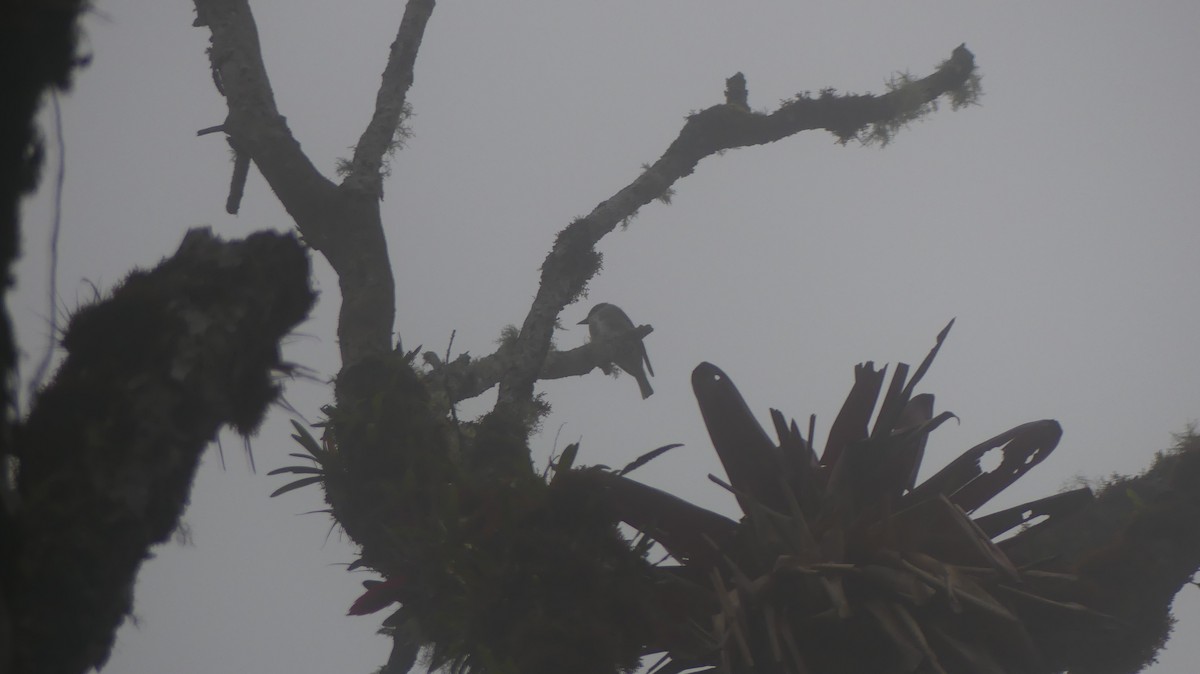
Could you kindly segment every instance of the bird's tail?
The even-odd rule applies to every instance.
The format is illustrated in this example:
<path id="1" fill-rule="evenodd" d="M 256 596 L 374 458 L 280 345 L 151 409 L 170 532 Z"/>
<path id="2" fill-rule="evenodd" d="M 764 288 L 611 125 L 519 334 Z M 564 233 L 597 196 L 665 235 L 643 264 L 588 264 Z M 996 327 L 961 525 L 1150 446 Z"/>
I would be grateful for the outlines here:
<path id="1" fill-rule="evenodd" d="M 645 399 L 654 393 L 646 375 L 642 373 L 642 376 L 636 378 L 641 392 L 642 398 Z"/>

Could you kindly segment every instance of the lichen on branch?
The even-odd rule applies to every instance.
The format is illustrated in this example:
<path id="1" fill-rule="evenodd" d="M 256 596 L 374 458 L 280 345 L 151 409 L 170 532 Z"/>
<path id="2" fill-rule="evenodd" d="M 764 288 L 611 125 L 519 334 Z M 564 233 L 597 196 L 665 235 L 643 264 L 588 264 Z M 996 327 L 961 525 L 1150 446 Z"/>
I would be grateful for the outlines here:
<path id="1" fill-rule="evenodd" d="M 933 109 L 933 101 L 944 95 L 950 95 L 954 109 L 976 100 L 980 85 L 973 54 L 962 44 L 930 76 L 897 84 L 886 95 L 837 96 L 829 89 L 818 98 L 798 97 L 768 115 L 749 110 L 745 76 L 740 73 L 726 81 L 725 101 L 689 116 L 678 135 L 661 157 L 623 188 L 595 207 L 589 214 L 570 223 L 557 237 L 543 264 L 539 288 L 512 349 L 512 366 L 501 378 L 497 409 L 532 398 L 534 385 L 549 354 L 554 328 L 563 309 L 583 295 L 588 282 L 600 269 L 600 258 L 594 247 L 620 224 L 627 224 L 641 207 L 657 199 L 669 198 L 676 181 L 691 174 L 702 159 L 725 150 L 773 142 L 806 130 L 827 129 L 842 141 L 853 138 L 887 140 L 896 129 Z"/>

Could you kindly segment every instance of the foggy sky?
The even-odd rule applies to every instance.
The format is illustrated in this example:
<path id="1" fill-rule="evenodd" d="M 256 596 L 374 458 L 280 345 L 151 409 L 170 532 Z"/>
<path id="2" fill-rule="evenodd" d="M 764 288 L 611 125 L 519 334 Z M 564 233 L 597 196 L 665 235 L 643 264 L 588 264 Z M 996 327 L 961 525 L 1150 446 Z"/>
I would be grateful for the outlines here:
<path id="1" fill-rule="evenodd" d="M 926 454 L 926 475 L 977 442 L 1024 421 L 1055 417 L 1066 431 L 1057 452 L 994 502 L 991 510 L 1052 493 L 1076 479 L 1139 471 L 1200 413 L 1200 275 L 1198 82 L 1200 5 L 1194 2 L 852 2 L 830 3 L 688 1 L 575 3 L 522 1 L 440 3 L 417 60 L 412 141 L 393 158 L 383 211 L 398 287 L 398 331 L 406 346 L 444 351 L 455 330 L 454 353 L 490 354 L 504 325 L 522 322 L 536 288 L 539 266 L 557 231 L 626 184 L 673 140 L 688 113 L 723 101 L 724 78 L 745 72 L 753 109 L 767 111 L 801 90 L 878 91 L 896 70 L 924 76 L 963 42 L 976 54 L 985 93 L 981 106 L 952 113 L 948 107 L 899 134 L 887 149 L 840 146 L 818 131 L 708 159 L 677 187 L 672 205 L 652 204 L 601 244 L 605 265 L 584 302 L 568 308 L 556 343 L 567 349 L 586 341 L 586 329 L 574 325 L 594 302 L 611 301 L 656 330 L 645 342 L 656 372 L 654 397 L 642 402 L 633 379 L 593 375 L 539 385 L 555 408 L 533 445 L 540 466 L 554 449 L 582 439 L 580 463 L 621 465 L 650 448 L 686 443 L 633 476 L 728 514 L 735 504 L 704 476 L 720 472 L 690 391 L 689 372 L 703 360 L 722 367 L 764 421 L 771 406 L 798 420 L 816 412 L 819 443 L 851 383 L 856 362 L 919 362 L 950 317 L 958 320 L 922 389 L 962 420 L 935 431 Z M 367 574 L 344 571 L 355 551 L 317 510 L 324 505 L 315 486 L 268 500 L 283 481 L 264 474 L 290 462 L 289 415 L 280 408 L 252 442 L 260 473 L 251 474 L 236 436 L 224 437 L 225 471 L 214 449 L 205 457 L 185 519 L 188 542 L 163 545 L 143 568 L 136 593 L 137 625 L 124 625 L 107 671 L 129 673 L 372 671 L 386 660 L 391 643 L 374 633 L 382 616 L 344 617 Z M 192 4 L 107 1 L 85 20 L 84 52 L 94 56 L 63 103 L 67 161 L 57 310 L 62 315 L 116 284 L 132 266 L 149 266 L 174 251 L 188 227 L 207 224 L 224 237 L 292 226 L 261 177 L 252 171 L 240 216 L 223 214 L 231 166 L 225 140 L 194 131 L 221 123 L 226 113 L 208 72 L 206 30 L 192 28 Z M 278 105 L 311 160 L 331 178 L 365 126 L 403 2 L 298 3 L 253 2 Z M 12 301 L 26 381 L 44 350 L 50 312 L 45 298 L 51 194 L 45 189 L 24 208 L 24 256 Z M 286 389 L 290 404 L 315 422 L 338 367 L 334 324 L 339 298 L 329 266 L 316 257 L 321 304 L 286 345 L 286 357 L 312 371 Z M 1200 602 L 1190 586 L 1177 597 L 1178 634 L 1150 673 L 1187 672 L 1199 653 Z M 486 410 L 494 393 L 464 411 Z"/>

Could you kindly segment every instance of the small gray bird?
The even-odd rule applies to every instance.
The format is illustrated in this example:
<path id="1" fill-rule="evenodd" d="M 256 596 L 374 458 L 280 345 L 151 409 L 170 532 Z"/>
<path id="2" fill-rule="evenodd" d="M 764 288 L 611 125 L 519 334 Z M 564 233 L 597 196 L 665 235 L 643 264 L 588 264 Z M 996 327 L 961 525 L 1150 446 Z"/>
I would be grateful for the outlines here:
<path id="1" fill-rule="evenodd" d="M 579 325 L 588 324 L 591 341 L 621 334 L 634 329 L 635 325 L 619 307 L 608 303 L 599 303 L 592 308 L 587 316 Z M 635 344 L 631 343 L 616 354 L 613 362 L 621 369 L 635 378 L 639 386 L 643 399 L 648 398 L 653 392 L 646 373 L 653 376 L 653 370 L 641 339 L 637 339 Z"/>

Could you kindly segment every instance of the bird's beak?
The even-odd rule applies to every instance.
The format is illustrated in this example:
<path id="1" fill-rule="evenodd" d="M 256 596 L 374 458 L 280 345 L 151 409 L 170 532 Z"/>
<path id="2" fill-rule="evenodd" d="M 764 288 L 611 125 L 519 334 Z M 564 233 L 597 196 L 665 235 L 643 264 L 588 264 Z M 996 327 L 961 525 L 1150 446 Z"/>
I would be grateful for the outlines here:
<path id="1" fill-rule="evenodd" d="M 585 317 L 585 319 L 578 322 L 577 325 L 585 325 L 589 322 L 588 321 Z"/>

